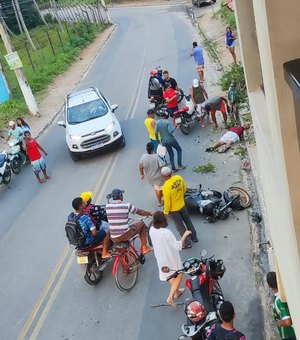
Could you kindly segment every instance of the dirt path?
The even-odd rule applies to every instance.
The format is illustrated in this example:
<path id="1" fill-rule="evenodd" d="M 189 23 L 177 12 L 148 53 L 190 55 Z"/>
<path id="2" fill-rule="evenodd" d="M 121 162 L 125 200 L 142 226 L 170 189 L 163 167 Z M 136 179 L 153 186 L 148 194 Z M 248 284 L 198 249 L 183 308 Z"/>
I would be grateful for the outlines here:
<path id="1" fill-rule="evenodd" d="M 77 59 L 63 75 L 56 77 L 52 84 L 48 88 L 43 95 L 38 105 L 41 113 L 41 117 L 34 117 L 29 115 L 23 118 L 27 121 L 31 128 L 33 135 L 37 137 L 41 135 L 45 129 L 49 126 L 57 115 L 61 110 L 64 104 L 64 100 L 67 94 L 76 88 L 90 67 L 92 62 L 101 51 L 108 39 L 115 29 L 115 25 L 112 25 L 103 32 L 99 32 L 95 40 L 80 53 Z M 0 149 L 4 149 L 5 147 L 2 139 L 0 142 Z M 4 135 L 6 133 L 0 133 Z"/>

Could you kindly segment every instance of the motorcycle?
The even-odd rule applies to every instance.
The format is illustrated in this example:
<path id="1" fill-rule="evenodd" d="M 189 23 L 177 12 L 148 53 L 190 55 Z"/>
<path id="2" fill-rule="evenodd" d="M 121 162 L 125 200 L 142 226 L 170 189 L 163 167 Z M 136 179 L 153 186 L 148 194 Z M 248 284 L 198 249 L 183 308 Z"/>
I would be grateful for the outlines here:
<path id="1" fill-rule="evenodd" d="M 7 150 L 3 150 L 0 154 L 0 184 L 9 184 L 9 183 L 11 180 L 11 174 L 10 161 L 9 156 Z"/>
<path id="2" fill-rule="evenodd" d="M 192 299 L 188 299 L 185 305 L 184 310 L 187 317 L 186 323 L 182 325 L 182 330 L 183 334 L 177 339 L 183 339 L 189 337 L 193 339 L 205 340 L 212 325 L 220 321 L 219 312 L 220 307 L 224 300 L 223 292 L 220 286 L 219 281 L 223 276 L 226 270 L 222 260 L 213 260 L 214 256 L 205 259 L 207 252 L 204 248 L 201 252 L 200 259 L 196 258 L 190 258 L 183 263 L 183 268 L 175 272 L 166 279 L 169 280 L 176 277 L 181 273 L 187 274 L 192 277 L 185 281 L 185 285 L 190 291 L 192 295 Z M 162 271 L 167 273 L 170 272 L 170 268 L 166 267 L 162 267 Z"/>
<path id="3" fill-rule="evenodd" d="M 251 203 L 249 194 L 243 189 L 238 187 L 231 187 L 223 193 L 225 204 L 222 199 L 222 195 L 219 191 L 213 190 L 206 190 L 202 189 L 202 185 L 200 184 L 199 189 L 195 189 L 187 188 L 185 195 L 185 201 L 187 209 L 191 212 L 197 212 L 202 214 L 205 216 L 209 223 L 214 223 L 217 219 L 224 220 L 232 213 L 232 209 L 242 210 L 243 209 L 249 207 Z"/>
<path id="4" fill-rule="evenodd" d="M 21 170 L 23 165 L 28 161 L 28 156 L 23 152 L 22 151 L 18 140 L 12 140 L 7 143 L 10 147 L 9 156 L 11 169 L 15 175 L 19 174 Z"/>
<path id="5" fill-rule="evenodd" d="M 178 124 L 182 133 L 186 135 L 190 133 L 191 132 L 191 128 L 197 124 L 198 120 L 198 114 L 194 107 L 194 105 L 191 99 L 191 95 L 184 95 L 185 99 L 185 106 L 175 112 L 174 111 L 175 123 Z"/>

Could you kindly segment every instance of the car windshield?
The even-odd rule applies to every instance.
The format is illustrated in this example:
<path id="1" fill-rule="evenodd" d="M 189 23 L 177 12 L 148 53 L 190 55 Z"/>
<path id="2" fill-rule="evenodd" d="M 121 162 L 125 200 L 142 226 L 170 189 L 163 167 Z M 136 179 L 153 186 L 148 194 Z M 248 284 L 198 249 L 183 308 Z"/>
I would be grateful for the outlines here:
<path id="1" fill-rule="evenodd" d="M 73 125 L 87 121 L 106 115 L 108 111 L 107 107 L 103 100 L 99 98 L 99 99 L 85 103 L 67 109 L 67 115 L 68 123 Z"/>

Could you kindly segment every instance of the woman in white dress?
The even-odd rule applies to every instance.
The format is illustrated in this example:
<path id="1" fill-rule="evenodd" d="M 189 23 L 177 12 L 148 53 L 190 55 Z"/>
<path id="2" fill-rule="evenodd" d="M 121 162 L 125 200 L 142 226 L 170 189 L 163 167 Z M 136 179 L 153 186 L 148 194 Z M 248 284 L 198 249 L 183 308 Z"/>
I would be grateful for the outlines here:
<path id="1" fill-rule="evenodd" d="M 180 241 L 177 241 L 174 235 L 170 230 L 166 228 L 168 225 L 166 217 L 162 211 L 156 211 L 153 216 L 153 225 L 150 230 L 150 236 L 152 241 L 154 252 L 155 257 L 157 262 L 159 273 L 159 277 L 161 281 L 166 281 L 167 277 L 171 275 L 173 272 L 182 268 L 182 262 L 179 253 L 182 249 L 182 246 L 186 238 L 191 235 L 191 231 L 186 231 L 182 237 Z M 171 286 L 169 295 L 167 299 L 167 303 L 175 307 L 176 305 L 174 301 L 174 297 L 176 299 L 183 294 L 185 288 L 179 288 L 183 275 L 182 273 L 175 278 L 169 280 Z M 166 267 L 170 268 L 170 273 L 165 273 L 162 271 L 162 267 Z"/>

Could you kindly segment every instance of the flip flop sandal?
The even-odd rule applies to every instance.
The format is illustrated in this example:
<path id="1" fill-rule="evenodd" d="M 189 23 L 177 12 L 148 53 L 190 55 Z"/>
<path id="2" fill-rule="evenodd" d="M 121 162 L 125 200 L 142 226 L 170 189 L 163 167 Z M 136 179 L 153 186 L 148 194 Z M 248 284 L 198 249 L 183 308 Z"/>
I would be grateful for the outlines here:
<path id="1" fill-rule="evenodd" d="M 229 149 L 225 146 L 224 146 L 220 148 L 219 147 L 218 153 L 224 153 Z"/>

